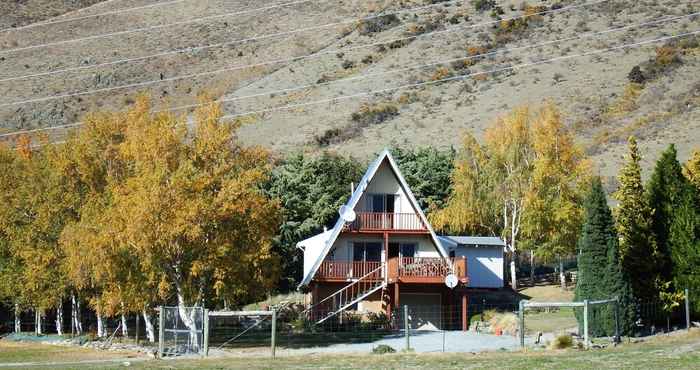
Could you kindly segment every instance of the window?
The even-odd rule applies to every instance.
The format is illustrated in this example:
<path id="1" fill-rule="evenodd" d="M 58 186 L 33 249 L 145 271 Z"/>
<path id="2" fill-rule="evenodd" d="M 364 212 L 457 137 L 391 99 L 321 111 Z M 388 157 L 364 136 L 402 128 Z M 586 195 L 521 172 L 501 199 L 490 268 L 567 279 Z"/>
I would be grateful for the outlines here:
<path id="1" fill-rule="evenodd" d="M 371 194 L 367 199 L 368 205 L 367 209 L 372 212 L 379 213 L 395 213 L 395 205 L 399 195 L 393 194 Z"/>
<path id="2" fill-rule="evenodd" d="M 377 242 L 353 242 L 353 261 L 370 261 L 377 262 L 381 261 L 382 244 Z"/>
<path id="3" fill-rule="evenodd" d="M 401 244 L 400 249 L 402 258 L 403 257 L 415 257 L 416 248 L 416 244 Z"/>

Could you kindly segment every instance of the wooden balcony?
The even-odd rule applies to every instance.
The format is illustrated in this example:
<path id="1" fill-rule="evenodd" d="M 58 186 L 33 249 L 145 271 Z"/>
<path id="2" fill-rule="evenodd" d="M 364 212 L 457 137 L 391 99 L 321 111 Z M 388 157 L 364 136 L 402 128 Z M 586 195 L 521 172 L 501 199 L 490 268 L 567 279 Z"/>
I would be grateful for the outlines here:
<path id="1" fill-rule="evenodd" d="M 441 258 L 409 257 L 394 257 L 389 259 L 387 266 L 388 279 L 390 283 L 396 282 L 413 283 L 429 283 L 444 284 L 445 277 L 450 271 L 450 266 Z M 347 262 L 324 261 L 315 275 L 315 281 L 347 281 L 360 278 L 381 266 L 381 262 L 363 262 L 359 261 Z M 451 262 L 455 273 L 462 283 L 467 283 L 467 271 L 466 258 L 453 258 Z M 380 270 L 368 278 L 380 280 L 384 278 L 384 271 Z"/>
<path id="2" fill-rule="evenodd" d="M 357 212 L 355 221 L 346 226 L 346 231 L 367 232 L 399 231 L 404 232 L 427 232 L 427 229 L 416 213 L 393 213 L 371 212 Z"/>
<path id="3" fill-rule="evenodd" d="M 345 281 L 360 278 L 378 268 L 381 264 L 381 262 L 365 262 L 359 261 L 347 262 L 323 261 L 315 276 L 315 280 L 332 281 Z M 382 271 L 380 270 L 368 278 L 382 279 L 383 277 Z"/>
<path id="4" fill-rule="evenodd" d="M 443 258 L 421 257 L 397 257 L 389 259 L 387 266 L 388 276 L 389 282 L 419 283 L 432 283 L 443 284 L 445 278 L 450 272 L 450 266 Z M 451 258 L 451 263 L 456 275 L 462 283 L 467 283 L 467 270 L 466 259 L 462 258 Z"/>

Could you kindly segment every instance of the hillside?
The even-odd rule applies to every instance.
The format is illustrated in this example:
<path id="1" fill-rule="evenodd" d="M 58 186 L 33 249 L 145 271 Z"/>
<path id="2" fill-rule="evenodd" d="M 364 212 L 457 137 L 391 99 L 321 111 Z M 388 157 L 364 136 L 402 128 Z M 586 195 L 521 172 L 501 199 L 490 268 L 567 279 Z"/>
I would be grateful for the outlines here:
<path id="1" fill-rule="evenodd" d="M 0 3 L 0 29 L 19 27 L 38 22 L 47 20 L 73 11 L 82 9 L 105 0 L 66 0 L 62 1 L 48 0 L 6 0 Z"/>
<path id="2" fill-rule="evenodd" d="M 480 135 L 495 117 L 519 105 L 536 106 L 549 98 L 558 104 L 604 176 L 612 176 L 620 163 L 627 135 L 638 135 L 647 168 L 666 145 L 676 142 L 682 160 L 700 143 L 700 49 L 697 35 L 605 52 L 598 51 L 699 30 L 698 3 L 690 1 L 484 1 L 405 0 L 369 1 L 313 1 L 243 14 L 239 11 L 285 3 L 268 1 L 217 0 L 203 1 L 188 0 L 171 5 L 0 34 L 0 79 L 80 67 L 87 68 L 59 74 L 0 82 L 0 93 L 8 103 L 67 93 L 116 87 L 153 80 L 149 85 L 27 104 L 0 106 L 0 123 L 7 131 L 72 123 L 92 109 L 122 109 L 139 89 L 149 92 L 161 107 L 175 107 L 196 103 L 196 96 L 203 91 L 229 101 L 223 105 L 229 115 L 293 105 L 294 109 L 279 109 L 258 114 L 240 131 L 243 141 L 266 146 L 280 152 L 326 148 L 366 158 L 388 144 L 458 146 L 464 131 Z M 185 24 L 54 46 L 15 51 L 7 50 L 173 22 Z M 112 0 L 81 10 L 81 16 L 154 3 L 156 1 Z M 227 45 L 93 68 L 88 66 L 170 50 L 219 43 Z M 177 77 L 305 55 L 319 53 L 316 57 L 183 78 Z M 280 37 L 265 36 L 261 40 L 232 41 L 301 29 L 310 29 Z M 359 22 L 350 20 L 379 14 L 389 15 Z M 343 97 L 378 90 L 385 92 L 348 98 Z M 214 16 L 206 21 L 190 23 L 192 19 Z M 656 22 L 640 28 L 634 24 Z M 62 131 L 51 131 L 58 140 Z"/>

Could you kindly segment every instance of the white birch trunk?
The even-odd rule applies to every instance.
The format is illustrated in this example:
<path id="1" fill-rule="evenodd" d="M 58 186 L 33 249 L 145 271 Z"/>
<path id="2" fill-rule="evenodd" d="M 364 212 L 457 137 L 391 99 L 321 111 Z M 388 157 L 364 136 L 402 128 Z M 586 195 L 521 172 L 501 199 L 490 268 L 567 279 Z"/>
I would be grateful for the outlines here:
<path id="1" fill-rule="evenodd" d="M 511 283 L 511 287 L 513 291 L 517 291 L 517 287 L 516 266 L 515 261 L 516 257 L 516 254 L 514 250 L 511 255 L 510 267 Z"/>
<path id="2" fill-rule="evenodd" d="M 15 303 L 15 307 L 14 308 L 15 312 L 14 323 L 14 329 L 15 333 L 20 333 L 21 331 L 21 313 L 20 308 L 18 303 Z"/>
<path id="3" fill-rule="evenodd" d="M 60 300 L 56 309 L 56 331 L 58 335 L 63 335 L 63 302 L 64 301 Z"/>
<path id="4" fill-rule="evenodd" d="M 563 261 L 560 256 L 559 261 L 559 273 L 561 289 L 564 290 L 566 289 L 566 281 L 564 271 L 564 265 Z"/>
<path id="5" fill-rule="evenodd" d="M 155 342 L 155 335 L 154 326 L 151 320 L 151 316 L 150 315 L 145 308 L 143 311 L 143 316 L 145 324 L 146 332 L 148 340 L 151 344 Z"/>
<path id="6" fill-rule="evenodd" d="M 37 308 L 35 311 L 35 334 L 40 335 L 42 334 L 42 316 L 39 310 Z"/>
<path id="7" fill-rule="evenodd" d="M 122 337 L 127 338 L 129 337 L 129 329 L 126 324 L 126 314 L 124 311 L 124 302 L 121 302 L 122 310 Z"/>
<path id="8" fill-rule="evenodd" d="M 98 309 L 96 313 L 97 321 L 97 337 L 101 338 L 105 337 L 105 332 L 104 321 L 101 313 Z"/>
<path id="9" fill-rule="evenodd" d="M 82 327 L 80 311 L 81 311 L 80 302 L 73 293 L 71 296 L 71 304 L 72 308 L 71 311 L 71 315 L 72 327 L 76 335 L 82 335 L 83 329 Z"/>
<path id="10" fill-rule="evenodd" d="M 190 330 L 190 341 L 193 345 L 193 350 L 198 350 L 198 343 L 199 345 L 197 330 L 193 316 L 197 310 L 190 309 L 189 313 L 185 305 L 184 296 L 182 293 L 181 287 L 176 282 L 176 287 L 178 303 L 178 311 L 180 318 L 185 326 Z"/>
<path id="11" fill-rule="evenodd" d="M 124 338 L 128 338 L 128 334 L 127 319 L 126 315 L 123 313 L 121 315 L 121 325 L 122 335 Z"/>

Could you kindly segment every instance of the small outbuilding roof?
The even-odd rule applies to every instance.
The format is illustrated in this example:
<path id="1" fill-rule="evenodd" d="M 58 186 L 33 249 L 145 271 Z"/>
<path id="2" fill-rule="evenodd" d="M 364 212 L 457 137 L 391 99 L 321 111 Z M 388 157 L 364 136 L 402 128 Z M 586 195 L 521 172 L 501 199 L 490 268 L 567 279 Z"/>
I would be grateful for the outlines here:
<path id="1" fill-rule="evenodd" d="M 466 236 L 437 236 L 444 245 L 448 245 L 452 248 L 464 245 L 489 246 L 496 246 L 505 247 L 505 242 L 501 239 L 497 237 Z"/>

